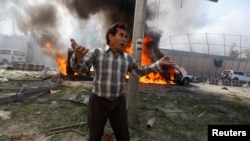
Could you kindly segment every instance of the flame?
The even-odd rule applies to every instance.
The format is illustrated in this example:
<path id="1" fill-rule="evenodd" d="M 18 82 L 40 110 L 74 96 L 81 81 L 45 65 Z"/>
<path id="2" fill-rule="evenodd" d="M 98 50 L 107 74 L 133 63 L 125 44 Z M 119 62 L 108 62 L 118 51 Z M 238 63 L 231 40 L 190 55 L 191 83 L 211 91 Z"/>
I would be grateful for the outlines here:
<path id="1" fill-rule="evenodd" d="M 45 44 L 46 50 L 46 51 L 55 57 L 57 65 L 63 75 L 67 75 L 66 71 L 67 61 L 67 56 L 63 55 L 60 51 L 53 48 L 52 43 L 48 42 Z M 140 82 L 145 83 L 163 84 L 167 84 L 167 83 L 164 78 L 159 72 L 152 72 L 144 76 L 140 77 Z M 149 56 L 149 50 L 146 45 L 153 40 L 149 37 L 151 36 L 145 36 L 144 38 L 142 50 L 141 63 L 142 66 L 148 65 L 153 63 Z M 128 54 L 132 54 L 132 41 L 126 46 L 124 51 L 128 53 Z M 170 80 L 173 81 L 174 79 L 175 69 L 171 69 L 169 70 L 170 74 Z M 125 78 L 129 78 L 128 74 Z M 174 82 L 172 83 L 169 84 L 174 84 Z"/>
<path id="2" fill-rule="evenodd" d="M 61 74 L 66 75 L 66 69 L 67 61 L 67 57 L 60 52 L 60 51 L 55 49 L 55 48 L 52 47 L 52 43 L 48 42 L 47 41 L 45 45 L 46 49 L 46 52 L 49 53 L 55 57 L 57 65 L 59 68 L 61 72 Z"/>
<path id="3" fill-rule="evenodd" d="M 170 79 L 169 83 L 171 84 L 175 84 L 174 81 L 175 77 L 174 79 L 174 74 L 178 74 L 180 72 L 176 72 L 178 71 L 174 68 L 170 68 L 169 71 L 170 75 Z"/>
<path id="4" fill-rule="evenodd" d="M 170 75 L 170 80 L 173 81 L 174 79 L 174 74 L 179 72 L 176 72 L 176 69 L 172 68 L 169 69 Z"/>
<path id="5" fill-rule="evenodd" d="M 140 80 L 139 81 L 143 83 L 147 83 L 162 84 L 166 84 L 166 82 L 164 78 L 164 76 L 163 78 L 159 72 L 152 72 L 144 76 L 140 77 Z M 143 40 L 142 54 L 141 59 L 141 65 L 143 66 L 148 65 L 153 63 L 149 56 L 149 50 L 146 45 L 153 40 L 149 37 L 151 36 L 145 36 Z M 132 42 L 130 42 L 126 47 L 124 51 L 129 54 L 132 54 Z M 129 78 L 129 76 L 126 76 L 126 78 Z"/>

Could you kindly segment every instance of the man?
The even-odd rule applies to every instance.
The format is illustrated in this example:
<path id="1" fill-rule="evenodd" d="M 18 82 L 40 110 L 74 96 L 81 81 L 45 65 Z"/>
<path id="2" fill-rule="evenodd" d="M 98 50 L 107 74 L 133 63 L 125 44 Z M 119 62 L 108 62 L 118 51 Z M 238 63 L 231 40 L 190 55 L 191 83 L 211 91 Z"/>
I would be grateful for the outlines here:
<path id="1" fill-rule="evenodd" d="M 116 23 L 109 28 L 106 34 L 106 41 L 107 45 L 103 48 L 97 48 L 93 50 L 89 51 L 86 47 L 79 45 L 71 38 L 71 45 L 74 51 L 74 53 L 71 58 L 71 67 L 80 74 L 86 71 L 93 65 L 94 69 L 95 75 L 93 82 L 92 94 L 89 99 L 88 119 L 89 135 L 89 141 L 100 141 L 103 135 L 105 124 L 109 118 L 110 123 L 115 135 L 117 141 L 129 141 L 129 135 L 127 119 L 127 115 L 126 102 L 123 91 L 125 83 L 125 76 L 128 71 L 135 74 L 140 75 L 144 75 L 150 72 L 155 71 L 161 71 L 161 68 L 166 67 L 173 67 L 174 63 L 169 61 L 168 57 L 164 57 L 152 64 L 144 67 L 138 65 L 138 63 L 131 56 L 124 52 L 124 49 L 128 41 L 127 32 L 127 28 L 126 24 L 122 23 Z"/>

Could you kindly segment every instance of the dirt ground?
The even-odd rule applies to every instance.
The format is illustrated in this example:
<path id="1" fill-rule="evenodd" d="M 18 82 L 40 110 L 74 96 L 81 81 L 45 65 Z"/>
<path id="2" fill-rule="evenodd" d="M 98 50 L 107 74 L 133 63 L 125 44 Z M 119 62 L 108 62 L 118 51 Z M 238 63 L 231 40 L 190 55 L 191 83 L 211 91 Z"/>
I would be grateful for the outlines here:
<path id="1" fill-rule="evenodd" d="M 192 83 L 186 86 L 173 85 L 139 84 L 137 109 L 138 123 L 129 129 L 132 141 L 197 141 L 206 140 L 207 136 L 207 124 L 250 124 L 250 87 L 237 87 L 218 85 L 212 85 L 205 82 L 200 83 Z M 86 125 L 87 99 L 91 91 L 91 81 L 71 81 L 55 78 L 51 79 L 51 83 L 56 83 L 56 89 L 52 89 L 44 94 L 30 97 L 18 102 L 15 101 L 6 103 L 0 105 L 0 141 L 72 141 L 87 140 L 88 136 L 88 130 Z M 39 75 L 35 72 L 19 72 L 0 70 L 0 76 L 7 76 L 13 80 L 1 81 L 1 88 L 9 86 L 23 86 L 24 83 L 31 86 L 31 84 L 40 84 L 46 80 L 41 81 Z M 13 90 L 7 89 L 1 89 L 0 94 L 1 98 L 21 90 L 19 88 Z M 113 132 L 108 122 L 105 131 L 105 135 L 110 137 L 109 140 L 113 138 Z M 48 133 L 52 129 L 58 128 L 69 129 L 64 131 Z M 153 123 L 149 130 L 146 125 L 150 119 L 153 119 Z M 64 128 L 74 125 L 72 128 Z M 14 75 L 20 79 L 15 79 Z M 28 79 L 30 81 L 20 81 Z"/>

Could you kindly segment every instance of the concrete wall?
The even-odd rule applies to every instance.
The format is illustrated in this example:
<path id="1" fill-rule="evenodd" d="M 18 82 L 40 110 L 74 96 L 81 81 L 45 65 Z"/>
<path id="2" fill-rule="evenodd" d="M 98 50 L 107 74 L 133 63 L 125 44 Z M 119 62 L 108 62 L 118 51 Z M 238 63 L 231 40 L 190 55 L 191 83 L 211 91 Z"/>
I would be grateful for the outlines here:
<path id="1" fill-rule="evenodd" d="M 212 55 L 205 54 L 191 53 L 192 52 L 177 51 L 162 49 L 162 53 L 168 56 L 179 66 L 184 68 L 192 75 L 197 77 L 212 78 L 220 78 L 221 74 L 221 72 L 225 69 L 231 69 L 240 71 L 249 72 L 250 74 L 250 61 L 248 61 L 241 59 L 235 59 L 228 57 Z M 220 66 L 216 66 L 214 61 L 217 59 L 218 61 L 218 59 L 222 60 L 222 64 L 220 68 Z"/>

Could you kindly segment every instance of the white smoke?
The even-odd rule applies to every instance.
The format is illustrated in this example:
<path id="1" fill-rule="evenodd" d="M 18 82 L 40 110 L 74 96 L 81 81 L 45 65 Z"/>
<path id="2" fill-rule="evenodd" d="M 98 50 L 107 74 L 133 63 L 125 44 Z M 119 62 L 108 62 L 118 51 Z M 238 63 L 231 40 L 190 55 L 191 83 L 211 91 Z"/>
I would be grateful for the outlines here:
<path id="1" fill-rule="evenodd" d="M 155 13 L 151 21 L 147 21 L 148 26 L 162 33 L 160 45 L 163 49 L 165 44 L 169 44 L 169 35 L 200 33 L 217 33 L 234 34 L 249 35 L 250 28 L 248 14 L 250 12 L 249 5 L 250 3 L 246 0 L 242 0 L 239 2 L 235 0 L 219 0 L 217 3 L 206 0 L 148 0 L 148 7 Z M 66 51 L 69 46 L 69 39 L 74 38 L 81 44 L 91 47 L 96 47 L 105 43 L 105 30 L 103 23 L 105 20 L 105 16 L 100 13 L 90 15 L 90 18 L 86 20 L 80 19 L 76 15 L 72 15 L 65 6 L 65 1 L 61 0 L 35 0 L 25 0 L 21 1 L 13 0 L 0 0 L 1 7 L 0 14 L 5 16 L 0 16 L 1 25 L 6 25 L 7 28 L 0 26 L 0 31 L 5 30 L 5 33 L 12 35 L 13 33 L 12 18 L 7 18 L 10 16 L 16 18 L 15 20 L 16 24 L 15 29 L 16 34 L 31 36 L 31 25 L 29 25 L 30 15 L 28 15 L 27 10 L 31 7 L 38 6 L 44 4 L 48 4 L 52 5 L 56 12 L 56 26 L 52 27 L 47 27 L 47 29 L 34 31 L 39 38 L 40 34 L 41 33 L 47 32 L 48 29 L 53 29 L 58 40 L 57 41 L 61 50 Z M 199 40 L 199 36 L 192 39 L 195 40 Z M 180 48 L 180 50 L 184 50 L 187 48 Z M 17 23 L 21 21 L 23 24 Z M 237 6 L 235 5 L 240 5 L 241 7 Z"/>
<path id="2" fill-rule="evenodd" d="M 56 48 L 60 50 L 62 54 L 67 55 L 67 49 L 70 48 L 70 39 L 75 38 L 78 43 L 84 45 L 88 47 L 95 47 L 99 46 L 104 43 L 104 37 L 101 22 L 96 19 L 101 19 L 101 14 L 92 15 L 87 21 L 81 20 L 77 17 L 68 11 L 64 4 L 61 0 L 55 0 L 51 1 L 47 0 L 26 0 L 22 1 L 10 0 L 1 0 L 0 3 L 2 7 L 0 11 L 1 17 L 0 15 L 0 19 L 1 25 L 6 24 L 5 28 L 4 26 L 0 27 L 0 31 L 8 35 L 27 36 L 34 39 L 34 46 L 35 50 L 34 55 L 35 56 L 34 61 L 43 64 L 47 66 L 55 66 L 55 60 L 52 55 L 48 55 L 45 51 L 45 44 L 47 40 L 53 43 L 53 48 Z M 47 13 L 43 15 L 43 13 Z"/>

